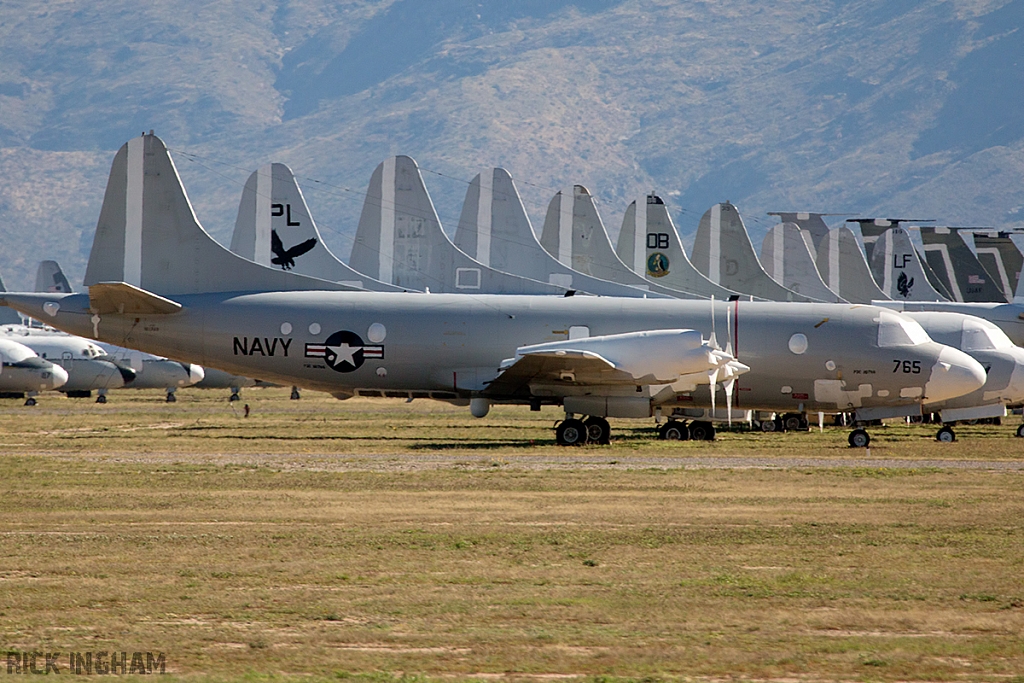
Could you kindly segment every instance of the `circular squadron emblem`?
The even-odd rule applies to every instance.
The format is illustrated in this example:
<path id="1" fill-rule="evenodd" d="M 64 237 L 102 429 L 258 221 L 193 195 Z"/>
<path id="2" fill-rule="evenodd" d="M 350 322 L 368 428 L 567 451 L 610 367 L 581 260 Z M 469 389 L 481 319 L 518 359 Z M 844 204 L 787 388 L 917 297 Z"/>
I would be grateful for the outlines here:
<path id="1" fill-rule="evenodd" d="M 364 364 L 366 359 L 384 359 L 384 345 L 365 344 L 360 336 L 350 331 L 338 331 L 329 336 L 323 344 L 306 344 L 305 351 L 305 358 L 323 358 L 327 365 L 336 371 L 345 373 L 354 371 Z"/>
<path id="2" fill-rule="evenodd" d="M 662 252 L 655 252 L 650 255 L 647 260 L 647 273 L 653 277 L 661 277 L 668 274 L 669 270 L 669 260 Z"/>

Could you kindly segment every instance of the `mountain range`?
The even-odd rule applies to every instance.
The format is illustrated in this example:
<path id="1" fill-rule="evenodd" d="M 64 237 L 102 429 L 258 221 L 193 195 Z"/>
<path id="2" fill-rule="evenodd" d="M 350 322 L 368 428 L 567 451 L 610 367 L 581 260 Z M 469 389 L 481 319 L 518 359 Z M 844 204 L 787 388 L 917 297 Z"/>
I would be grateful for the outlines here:
<path id="1" fill-rule="evenodd" d="M 800 210 L 931 219 L 945 225 L 1024 227 L 1024 0 L 781 2 L 632 0 L 477 2 L 466 0 L 288 0 L 152 3 L 100 0 L 90 3 L 9 1 L 0 6 L 0 272 L 10 290 L 30 288 L 39 259 L 58 259 L 75 286 L 81 282 L 112 156 L 128 138 L 153 128 L 168 144 L 203 225 L 222 243 L 229 244 L 242 187 L 250 171 L 273 160 L 291 165 L 331 250 L 347 258 L 369 174 L 389 154 L 407 154 L 418 160 L 446 230 L 453 233 L 468 181 L 485 168 L 504 165 L 516 179 L 537 232 L 552 195 L 571 184 L 585 184 L 596 197 L 609 232 L 617 236 L 625 206 L 651 189 L 665 197 L 683 236 L 693 234 L 700 216 L 712 203 L 729 199 L 741 209 L 756 245 L 774 221 L 766 211 Z"/>

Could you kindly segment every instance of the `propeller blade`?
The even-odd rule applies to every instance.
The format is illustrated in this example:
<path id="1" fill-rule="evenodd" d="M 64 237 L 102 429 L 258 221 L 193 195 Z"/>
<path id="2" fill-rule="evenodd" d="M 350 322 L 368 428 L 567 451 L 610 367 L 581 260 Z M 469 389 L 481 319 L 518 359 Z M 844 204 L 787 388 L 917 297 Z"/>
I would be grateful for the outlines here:
<path id="1" fill-rule="evenodd" d="M 717 367 L 713 370 L 709 371 L 709 386 L 711 394 L 711 417 L 714 418 L 716 407 L 716 393 L 719 370 Z"/>
<path id="2" fill-rule="evenodd" d="M 730 378 L 723 384 L 725 392 L 727 404 L 727 417 L 730 428 L 732 424 L 733 391 L 735 382 L 735 378 Z"/>

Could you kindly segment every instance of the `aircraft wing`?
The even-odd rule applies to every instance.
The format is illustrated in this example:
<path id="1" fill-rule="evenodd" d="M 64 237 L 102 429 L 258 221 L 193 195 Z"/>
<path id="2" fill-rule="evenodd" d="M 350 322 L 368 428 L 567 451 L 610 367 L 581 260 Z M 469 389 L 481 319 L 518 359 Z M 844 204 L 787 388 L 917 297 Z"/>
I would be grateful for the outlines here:
<path id="1" fill-rule="evenodd" d="M 560 349 L 546 351 L 528 352 L 513 360 L 507 361 L 498 377 L 493 380 L 485 391 L 485 395 L 519 395 L 530 396 L 530 386 L 535 384 L 575 386 L 594 385 L 633 385 L 638 381 L 629 373 L 617 368 L 613 363 L 596 353 L 585 350 Z"/>

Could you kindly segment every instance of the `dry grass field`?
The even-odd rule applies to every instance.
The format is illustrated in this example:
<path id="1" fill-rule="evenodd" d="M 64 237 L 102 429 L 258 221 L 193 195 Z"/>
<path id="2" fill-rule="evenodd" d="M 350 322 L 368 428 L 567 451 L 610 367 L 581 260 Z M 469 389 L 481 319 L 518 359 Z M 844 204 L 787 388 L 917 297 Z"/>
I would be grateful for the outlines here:
<path id="1" fill-rule="evenodd" d="M 47 394 L 35 408 L 0 400 L 0 635 L 3 652 L 60 652 L 59 672 L 66 677 L 68 652 L 164 652 L 168 677 L 207 681 L 589 680 L 1024 681 L 1024 440 L 1012 438 L 1013 425 L 959 428 L 955 444 L 937 444 L 930 426 L 874 428 L 871 454 L 846 448 L 846 430 L 768 435 L 724 432 L 716 443 L 663 443 L 641 422 L 613 421 L 613 445 L 566 450 L 553 445 L 554 409 L 496 408 L 483 421 L 442 403 L 371 400 L 339 401 L 309 392 L 290 402 L 285 389 L 248 389 L 249 418 L 221 392 L 181 391 L 177 404 L 164 404 L 160 392 L 113 392 L 106 406 Z"/>

